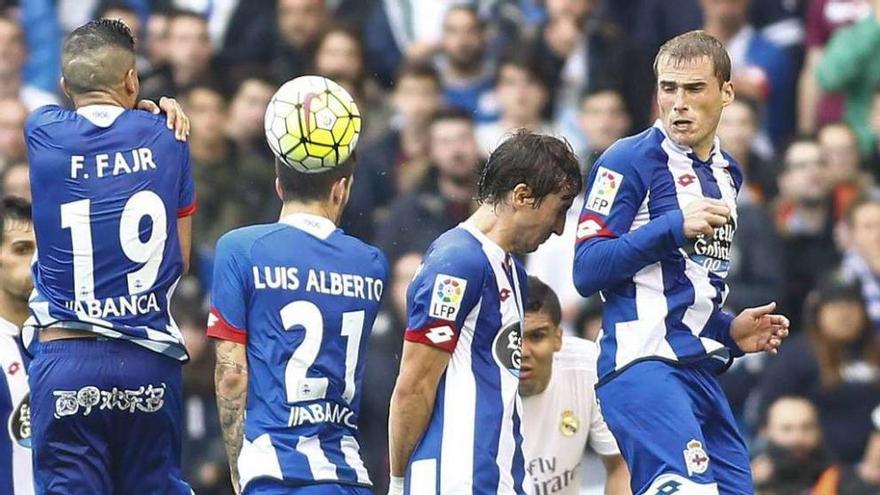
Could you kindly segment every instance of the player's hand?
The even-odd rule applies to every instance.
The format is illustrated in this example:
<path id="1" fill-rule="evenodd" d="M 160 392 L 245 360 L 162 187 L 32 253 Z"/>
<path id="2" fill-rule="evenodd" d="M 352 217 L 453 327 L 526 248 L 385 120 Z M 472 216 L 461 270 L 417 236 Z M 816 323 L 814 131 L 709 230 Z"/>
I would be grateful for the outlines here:
<path id="1" fill-rule="evenodd" d="M 730 210 L 723 201 L 716 199 L 705 198 L 693 201 L 686 206 L 683 211 L 684 223 L 684 233 L 686 238 L 692 239 L 702 235 L 711 236 L 716 228 L 725 225 L 728 221 L 730 217 Z"/>
<path id="2" fill-rule="evenodd" d="M 776 309 L 776 303 L 772 302 L 766 305 L 754 308 L 748 308 L 744 310 L 733 320 L 730 330 L 731 337 L 744 352 L 749 353 L 766 351 L 772 354 L 776 354 L 783 341 L 789 334 L 789 320 L 785 316 L 771 313 Z"/>
<path id="3" fill-rule="evenodd" d="M 156 114 L 163 112 L 167 114 L 166 123 L 168 128 L 174 130 L 176 139 L 185 142 L 190 132 L 190 121 L 183 111 L 176 99 L 168 97 L 161 97 L 158 105 L 153 101 L 145 99 L 138 102 L 137 109 L 144 110 Z"/>

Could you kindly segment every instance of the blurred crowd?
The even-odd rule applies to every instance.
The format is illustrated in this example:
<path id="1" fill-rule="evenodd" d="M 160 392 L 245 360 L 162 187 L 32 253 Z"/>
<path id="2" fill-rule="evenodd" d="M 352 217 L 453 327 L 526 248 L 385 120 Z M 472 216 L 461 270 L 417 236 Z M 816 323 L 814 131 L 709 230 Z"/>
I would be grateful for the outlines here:
<path id="1" fill-rule="evenodd" d="M 731 257 L 729 309 L 733 311 L 775 300 L 792 320 L 794 336 L 777 356 L 754 355 L 738 360 L 722 378 L 731 404 L 754 453 L 753 473 L 761 494 L 876 494 L 880 488 L 880 188 L 880 0 L 49 0 L 0 1 L 0 193 L 30 197 L 22 126 L 30 110 L 47 103 L 69 104 L 58 89 L 60 49 L 64 34 L 96 16 L 123 19 L 137 36 L 142 97 L 177 97 L 193 122 L 189 142 L 200 208 L 194 220 L 193 272 L 178 287 L 175 311 L 192 359 L 185 369 L 186 395 L 184 468 L 198 494 L 229 494 L 223 447 L 213 397 L 213 349 L 203 331 L 214 244 L 221 234 L 240 225 L 276 221 L 280 205 L 274 193 L 274 170 L 262 127 L 265 108 L 278 85 L 301 74 L 319 74 L 334 79 L 354 95 L 364 119 L 352 196 L 342 228 L 384 249 L 393 269 L 391 289 L 371 337 L 361 425 L 363 452 L 378 493 L 384 493 L 387 473 L 387 414 L 405 327 L 405 291 L 429 242 L 471 214 L 479 166 L 509 130 L 523 127 L 567 138 L 579 155 L 585 175 L 598 155 L 619 138 L 650 126 L 655 114 L 652 61 L 658 47 L 670 36 L 701 28 L 723 41 L 731 55 L 736 99 L 724 112 L 719 132 L 723 147 L 739 161 L 747 180 L 739 197 L 739 223 Z M 554 288 L 563 302 L 565 331 L 595 340 L 601 325 L 601 301 L 581 298 L 572 286 L 570 270 L 579 200 L 570 212 L 564 236 L 554 237 L 525 261 L 529 270 Z"/>

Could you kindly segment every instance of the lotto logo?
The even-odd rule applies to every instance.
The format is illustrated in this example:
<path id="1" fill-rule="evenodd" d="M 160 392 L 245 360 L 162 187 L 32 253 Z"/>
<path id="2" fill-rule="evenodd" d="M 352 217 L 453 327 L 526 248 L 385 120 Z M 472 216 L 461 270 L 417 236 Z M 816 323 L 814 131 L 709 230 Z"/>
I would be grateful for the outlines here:
<path id="1" fill-rule="evenodd" d="M 681 483 L 674 481 L 668 481 L 656 489 L 655 495 L 672 495 L 677 493 L 680 491 Z"/>
<path id="2" fill-rule="evenodd" d="M 444 326 L 432 328 L 426 332 L 426 336 L 432 343 L 439 344 L 451 341 L 454 336 L 454 333 L 451 327 L 447 325 Z"/>

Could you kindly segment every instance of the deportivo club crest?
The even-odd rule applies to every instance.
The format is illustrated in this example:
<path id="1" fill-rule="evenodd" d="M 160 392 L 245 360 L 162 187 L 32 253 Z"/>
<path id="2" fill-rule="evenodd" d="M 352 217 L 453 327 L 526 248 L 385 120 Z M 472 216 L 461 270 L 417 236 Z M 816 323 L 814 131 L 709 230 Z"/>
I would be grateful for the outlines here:
<path id="1" fill-rule="evenodd" d="M 502 368 L 506 368 L 514 376 L 519 377 L 521 361 L 521 322 L 517 320 L 507 326 L 497 333 L 493 345 L 493 354 L 496 361 Z"/>
<path id="2" fill-rule="evenodd" d="M 563 436 L 570 437 L 575 435 L 579 429 L 579 420 L 572 410 L 566 410 L 562 412 L 559 428 Z"/>
<path id="3" fill-rule="evenodd" d="M 701 474 L 707 471 L 709 463 L 709 459 L 707 454 L 703 448 L 701 442 L 695 439 L 694 439 L 687 443 L 687 448 L 683 452 L 685 461 L 689 476 L 696 474 Z"/>
<path id="4" fill-rule="evenodd" d="M 16 443 L 23 447 L 31 448 L 31 430 L 30 407 L 29 393 L 23 397 L 21 401 L 9 417 L 7 428 L 10 438 Z"/>

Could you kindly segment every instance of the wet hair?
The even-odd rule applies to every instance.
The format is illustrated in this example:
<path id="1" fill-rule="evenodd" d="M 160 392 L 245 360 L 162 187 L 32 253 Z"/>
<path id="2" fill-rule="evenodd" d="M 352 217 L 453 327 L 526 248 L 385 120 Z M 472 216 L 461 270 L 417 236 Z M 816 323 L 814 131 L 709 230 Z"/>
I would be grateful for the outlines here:
<path id="1" fill-rule="evenodd" d="M 544 312 L 548 315 L 555 326 L 559 326 L 562 318 L 561 307 L 558 297 L 554 291 L 537 277 L 528 276 L 528 297 L 525 306 L 525 313 L 533 313 Z"/>
<path id="2" fill-rule="evenodd" d="M 76 29 L 67 37 L 62 50 L 62 74 L 69 91 L 76 94 L 112 88 L 120 84 L 128 70 L 135 66 L 135 42 L 130 28 L 120 20 L 108 19 L 99 19 L 91 21 Z"/>
<path id="3" fill-rule="evenodd" d="M 534 208 L 539 207 L 542 200 L 548 195 L 559 192 L 575 194 L 582 188 L 582 179 L 578 160 L 567 140 L 520 129 L 505 140 L 493 151 L 482 170 L 478 184 L 477 201 L 482 204 L 498 205 L 504 201 L 507 195 L 519 184 L 525 184 L 531 190 L 531 197 L 535 199 Z"/>
<path id="4" fill-rule="evenodd" d="M 25 199 L 15 196 L 5 195 L 0 200 L 0 242 L 2 242 L 3 237 L 7 223 L 17 222 L 32 223 L 32 212 L 31 203 Z"/>
<path id="5" fill-rule="evenodd" d="M 731 80 L 731 63 L 729 55 L 721 41 L 702 30 L 697 30 L 684 33 L 669 40 L 661 46 L 654 60 L 653 67 L 655 78 L 659 75 L 659 64 L 662 58 L 666 58 L 674 64 L 699 60 L 703 58 L 707 58 L 712 61 L 715 75 L 720 85 Z"/>
<path id="6" fill-rule="evenodd" d="M 277 159 L 275 163 L 276 174 L 280 184 L 284 201 L 295 201 L 301 202 L 324 201 L 329 197 L 331 186 L 342 178 L 351 179 L 354 169 L 356 159 L 354 152 L 345 162 L 329 170 L 317 173 L 301 173 Z"/>

